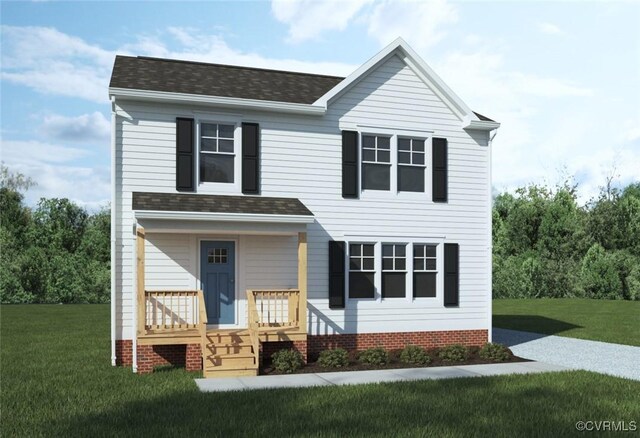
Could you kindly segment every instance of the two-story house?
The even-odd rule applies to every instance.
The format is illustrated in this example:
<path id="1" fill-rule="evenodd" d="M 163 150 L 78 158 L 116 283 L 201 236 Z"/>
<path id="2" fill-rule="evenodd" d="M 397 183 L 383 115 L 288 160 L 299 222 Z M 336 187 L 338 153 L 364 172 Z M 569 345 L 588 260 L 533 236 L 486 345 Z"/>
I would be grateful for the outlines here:
<path id="1" fill-rule="evenodd" d="M 412 344 L 432 347 L 455 343 L 478 346 L 491 338 L 491 136 L 500 124 L 469 109 L 404 41 L 397 39 L 346 78 L 155 58 L 117 56 L 109 88 L 112 105 L 112 364 L 131 365 L 136 372 L 150 372 L 156 364 L 173 363 L 204 370 L 206 376 L 256 375 L 260 356 L 288 346 L 299 350 L 306 358 L 332 346 L 356 350 L 379 345 L 390 349 Z"/>

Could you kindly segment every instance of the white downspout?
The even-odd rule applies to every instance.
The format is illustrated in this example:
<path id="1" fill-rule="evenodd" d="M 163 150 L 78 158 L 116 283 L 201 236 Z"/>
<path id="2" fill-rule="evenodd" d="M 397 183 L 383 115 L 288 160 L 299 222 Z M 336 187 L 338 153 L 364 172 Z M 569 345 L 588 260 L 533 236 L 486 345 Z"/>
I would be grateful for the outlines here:
<path id="1" fill-rule="evenodd" d="M 116 269 L 117 265 L 116 260 L 116 217 L 117 219 L 116 210 L 116 120 L 115 97 L 111 96 L 111 199 L 110 214 L 111 218 L 110 229 L 110 255 L 111 259 L 110 272 L 110 295 L 111 317 L 111 362 L 112 366 L 116 366 L 116 338 L 117 334 L 116 327 Z"/>
<path id="2" fill-rule="evenodd" d="M 137 285 L 138 281 L 137 276 L 137 222 L 134 218 L 133 226 L 132 257 L 132 293 L 133 313 L 132 320 L 133 326 L 132 331 L 133 335 L 132 342 L 132 369 L 134 373 L 137 373 L 137 336 L 138 320 Z"/>
<path id="3" fill-rule="evenodd" d="M 493 209 L 492 200 L 492 144 L 494 139 L 497 134 L 497 129 L 494 129 L 489 135 L 488 147 L 489 161 L 489 170 L 488 175 L 489 179 L 488 198 L 488 221 L 489 225 L 488 238 L 489 243 L 488 248 L 489 255 L 488 260 L 488 274 L 487 272 L 489 289 L 488 306 L 488 320 L 490 323 L 488 329 L 488 342 L 492 342 L 492 293 L 493 289 L 492 284 L 492 250 L 493 246 L 492 237 L 492 207 Z"/>

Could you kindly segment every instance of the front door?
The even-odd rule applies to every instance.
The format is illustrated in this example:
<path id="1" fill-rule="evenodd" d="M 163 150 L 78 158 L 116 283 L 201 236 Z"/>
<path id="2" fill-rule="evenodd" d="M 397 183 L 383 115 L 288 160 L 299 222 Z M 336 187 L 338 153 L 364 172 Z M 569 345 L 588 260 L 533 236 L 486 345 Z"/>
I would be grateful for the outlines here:
<path id="1" fill-rule="evenodd" d="M 207 314 L 208 324 L 235 324 L 235 242 L 229 241 L 201 241 L 201 287 L 204 293 Z"/>

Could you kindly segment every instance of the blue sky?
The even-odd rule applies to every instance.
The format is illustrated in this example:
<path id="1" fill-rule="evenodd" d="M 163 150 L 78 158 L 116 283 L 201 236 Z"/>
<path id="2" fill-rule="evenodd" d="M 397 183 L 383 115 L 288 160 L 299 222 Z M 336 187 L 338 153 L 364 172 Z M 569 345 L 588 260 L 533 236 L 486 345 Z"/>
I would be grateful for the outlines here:
<path id="1" fill-rule="evenodd" d="M 402 36 L 470 107 L 503 123 L 494 142 L 493 183 L 497 190 L 510 190 L 529 182 L 557 183 L 567 175 L 575 175 L 583 201 L 596 194 L 608 175 L 613 175 L 618 185 L 640 180 L 640 2 L 535 2 L 371 1 L 365 0 L 334 2 L 305 0 L 263 2 L 2 2 L 1 103 L 2 159 L 9 167 L 33 177 L 39 185 L 28 193 L 27 201 L 33 205 L 40 196 L 68 197 L 92 209 L 109 203 L 109 164 L 110 107 L 106 90 L 114 54 L 146 55 L 342 75 L 347 75 L 397 36 Z"/>

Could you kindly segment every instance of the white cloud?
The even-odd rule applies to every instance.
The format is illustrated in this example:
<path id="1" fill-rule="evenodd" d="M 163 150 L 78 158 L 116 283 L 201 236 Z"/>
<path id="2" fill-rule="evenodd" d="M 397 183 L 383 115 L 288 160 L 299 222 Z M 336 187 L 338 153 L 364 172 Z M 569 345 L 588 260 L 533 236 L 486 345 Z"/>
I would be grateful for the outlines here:
<path id="1" fill-rule="evenodd" d="M 28 26 L 3 26 L 1 28 L 3 44 L 2 53 L 2 79 L 30 87 L 41 93 L 75 97 L 103 103 L 107 100 L 107 89 L 109 75 L 113 60 L 113 52 L 101 48 L 87 43 L 79 38 L 68 35 L 53 28 Z"/>
<path id="2" fill-rule="evenodd" d="M 90 114 L 85 114 L 73 117 L 68 117 L 56 114 L 46 115 L 40 129 L 40 134 L 51 139 L 58 140 L 80 142 L 108 142 L 111 134 L 111 128 L 110 121 L 101 113 L 96 111 Z"/>
<path id="3" fill-rule="evenodd" d="M 565 33 L 561 28 L 556 25 L 552 23 L 546 22 L 541 22 L 537 24 L 537 29 L 542 33 L 550 35 L 564 35 Z"/>
<path id="4" fill-rule="evenodd" d="M 152 56 L 195 61 L 247 66 L 262 68 L 277 69 L 333 75 L 348 75 L 358 66 L 336 62 L 311 62 L 288 59 L 269 58 L 255 53 L 239 51 L 230 47 L 219 35 L 204 34 L 194 29 L 178 27 L 167 28 L 167 34 L 180 43 L 180 48 L 176 50 L 170 49 L 168 44 L 160 37 L 145 37 L 137 42 L 123 47 L 124 51 Z"/>
<path id="5" fill-rule="evenodd" d="M 232 48 L 219 36 L 187 28 L 172 27 L 154 36 L 139 36 L 135 41 L 112 51 L 107 50 L 51 28 L 35 27 L 2 26 L 2 80 L 26 86 L 40 93 L 78 98 L 104 104 L 108 102 L 107 89 L 112 66 L 116 53 L 127 55 L 141 55 L 207 62 L 221 63 L 335 75 L 349 75 L 357 66 L 333 62 L 307 62 L 290 59 L 268 58 L 255 53 L 239 51 Z M 169 48 L 178 42 L 178 49 Z"/>
<path id="6" fill-rule="evenodd" d="M 386 0 L 375 5 L 368 19 L 368 34 L 375 39 L 382 45 L 388 44 L 399 36 L 403 37 L 416 50 L 426 49 L 433 46 L 442 40 L 446 34 L 445 26 L 457 22 L 458 18 L 457 8 L 446 0 L 416 1 L 407 0 L 393 1 Z"/>
<path id="7" fill-rule="evenodd" d="M 570 174 L 583 175 L 579 193 L 583 201 L 596 194 L 599 186 L 604 180 L 604 175 L 616 157 L 624 157 L 618 169 L 622 180 L 632 180 L 640 167 L 640 153 L 633 153 L 634 146 L 625 141 L 629 138 L 609 143 L 601 139 L 606 132 L 603 117 L 595 100 L 601 97 L 591 88 L 559 78 L 526 73 L 509 68 L 504 50 L 496 50 L 494 45 L 484 49 L 452 52 L 434 64 L 434 68 L 447 84 L 473 109 L 497 120 L 502 124 L 494 143 L 493 160 L 493 185 L 500 190 L 510 190 L 527 183 L 545 181 L 553 185 L 559 178 L 558 170 L 565 166 Z M 627 137 L 631 137 L 634 124 L 630 123 Z M 613 120 L 610 129 L 616 130 Z"/>
<path id="8" fill-rule="evenodd" d="M 373 0 L 348 0 L 344 1 L 334 0 L 328 1 L 306 0 L 273 0 L 272 5 L 272 13 L 277 20 L 289 26 L 288 35 L 288 41 L 295 43 L 317 38 L 323 33 L 327 31 L 344 30 L 349 22 L 362 8 Z"/>
<path id="9" fill-rule="evenodd" d="M 93 165 L 89 166 L 81 164 L 81 160 L 91 155 L 87 150 L 34 141 L 3 141 L 0 148 L 2 161 L 13 171 L 22 173 L 34 179 L 38 185 L 26 192 L 26 202 L 34 206 L 41 197 L 66 197 L 79 204 L 92 210 L 107 205 L 110 199 L 110 174 L 108 166 Z"/>

